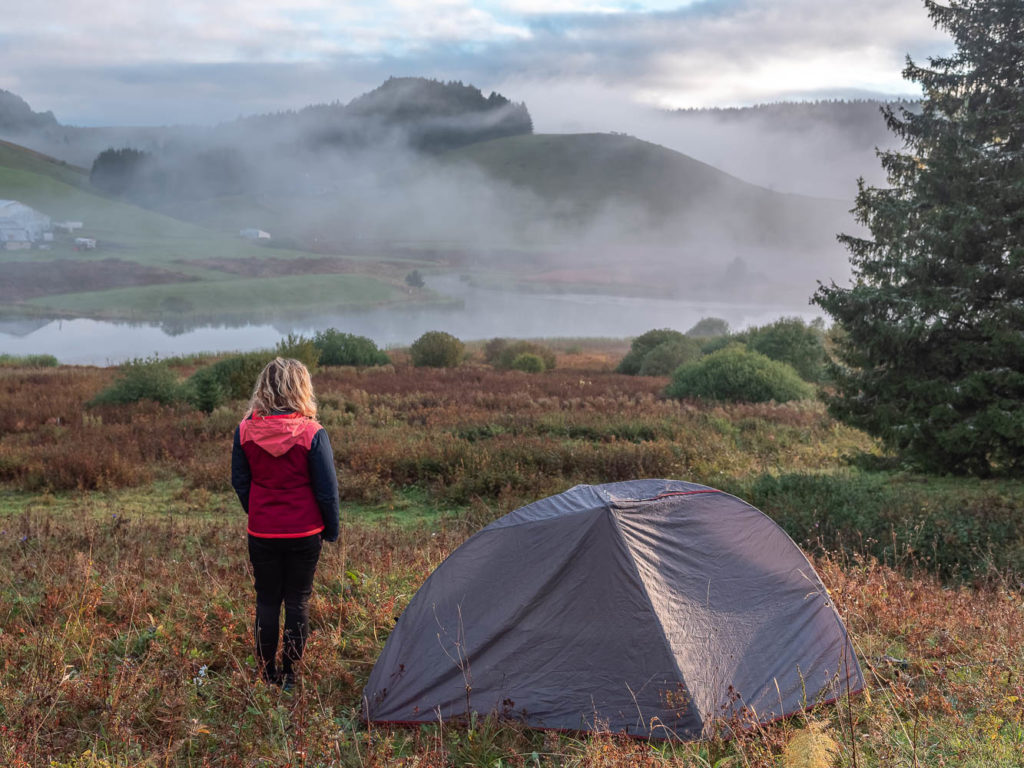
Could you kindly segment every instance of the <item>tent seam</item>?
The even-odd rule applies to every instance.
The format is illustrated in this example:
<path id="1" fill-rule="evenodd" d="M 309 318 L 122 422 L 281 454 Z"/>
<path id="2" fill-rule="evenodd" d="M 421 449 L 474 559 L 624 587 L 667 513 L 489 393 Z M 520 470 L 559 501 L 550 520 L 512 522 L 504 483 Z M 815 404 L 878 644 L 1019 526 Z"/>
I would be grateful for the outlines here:
<path id="1" fill-rule="evenodd" d="M 618 541 L 625 549 L 645 599 L 655 619 L 659 635 L 662 639 L 679 683 L 686 685 L 686 682 L 662 623 L 661 616 L 655 608 L 632 551 L 626 542 L 623 531 L 615 514 L 616 509 L 610 499 L 606 506 L 607 511 L 611 517 L 614 527 L 618 534 Z M 703 718 L 698 715 L 702 729 L 704 727 Z"/>

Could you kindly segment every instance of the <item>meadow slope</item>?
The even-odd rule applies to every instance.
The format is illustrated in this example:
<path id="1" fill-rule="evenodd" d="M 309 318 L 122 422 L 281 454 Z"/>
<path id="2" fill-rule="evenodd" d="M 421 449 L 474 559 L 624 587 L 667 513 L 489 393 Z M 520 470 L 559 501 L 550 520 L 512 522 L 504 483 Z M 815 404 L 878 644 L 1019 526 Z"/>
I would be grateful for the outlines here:
<path id="1" fill-rule="evenodd" d="M 328 255 L 313 260 L 307 252 L 284 247 L 268 247 L 237 237 L 238 228 L 215 231 L 104 195 L 90 185 L 87 172 L 7 142 L 0 142 L 0 199 L 16 200 L 49 216 L 55 222 L 70 220 L 85 224 L 72 235 L 57 232 L 45 250 L 0 251 L 0 313 L 7 315 L 82 317 L 137 320 L 169 320 L 182 324 L 255 317 L 258 306 L 261 314 L 347 310 L 389 304 L 445 301 L 428 290 L 409 293 L 403 276 L 423 262 L 394 260 L 384 263 L 374 258 Z M 74 244 L 74 237 L 94 238 L 99 244 L 95 251 L 79 251 Z M 263 274 L 267 263 L 275 265 L 272 275 Z M 241 226 L 253 226 L 250 215 Z"/>

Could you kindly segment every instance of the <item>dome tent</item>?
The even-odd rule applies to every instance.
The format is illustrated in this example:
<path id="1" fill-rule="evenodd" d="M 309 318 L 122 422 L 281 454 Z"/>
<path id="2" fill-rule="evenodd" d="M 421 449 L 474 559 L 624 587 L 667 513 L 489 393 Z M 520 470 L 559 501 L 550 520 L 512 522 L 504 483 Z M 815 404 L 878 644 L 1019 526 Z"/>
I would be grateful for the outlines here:
<path id="1" fill-rule="evenodd" d="M 403 612 L 372 671 L 363 696 L 364 720 L 379 723 L 427 723 L 475 712 L 508 714 L 536 728 L 614 731 L 645 737 L 699 738 L 711 734 L 712 720 L 741 711 L 750 721 L 766 722 L 863 688 L 864 681 L 842 621 L 808 560 L 777 524 L 742 500 L 706 486 L 670 480 L 641 480 L 597 486 L 582 485 L 515 510 L 479 531 L 453 552 L 424 583 Z"/>

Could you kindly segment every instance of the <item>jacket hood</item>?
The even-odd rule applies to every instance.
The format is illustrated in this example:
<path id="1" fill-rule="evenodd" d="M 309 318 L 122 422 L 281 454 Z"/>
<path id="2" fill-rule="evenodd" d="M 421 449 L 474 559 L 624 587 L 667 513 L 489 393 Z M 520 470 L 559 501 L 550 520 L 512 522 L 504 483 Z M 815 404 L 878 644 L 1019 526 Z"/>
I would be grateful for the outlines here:
<path id="1" fill-rule="evenodd" d="M 321 427 L 316 421 L 297 413 L 264 416 L 256 416 L 243 420 L 240 425 L 240 444 L 252 442 L 273 456 L 278 457 L 288 452 L 293 446 L 300 445 L 309 451 L 314 436 Z"/>

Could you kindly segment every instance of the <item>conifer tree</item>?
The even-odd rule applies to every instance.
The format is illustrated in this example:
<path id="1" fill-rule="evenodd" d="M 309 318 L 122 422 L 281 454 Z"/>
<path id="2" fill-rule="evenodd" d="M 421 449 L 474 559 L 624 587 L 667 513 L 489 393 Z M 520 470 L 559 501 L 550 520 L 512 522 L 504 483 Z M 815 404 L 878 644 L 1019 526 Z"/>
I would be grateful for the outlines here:
<path id="1" fill-rule="evenodd" d="M 932 471 L 979 474 L 1024 472 L 1024 0 L 949 0 L 948 5 L 924 0 L 932 22 L 952 35 L 956 49 L 948 56 L 929 58 L 929 66 L 918 66 L 908 57 L 903 77 L 923 87 L 920 109 L 884 108 L 887 126 L 904 141 L 903 150 L 878 153 L 890 185 L 882 188 L 867 187 L 861 178 L 854 214 L 869 236 L 840 235 L 849 252 L 854 278 L 851 287 L 820 286 L 812 299 L 834 318 L 840 330 L 834 374 L 838 386 L 829 406 L 836 416 L 875 435 L 917 466 Z"/>

